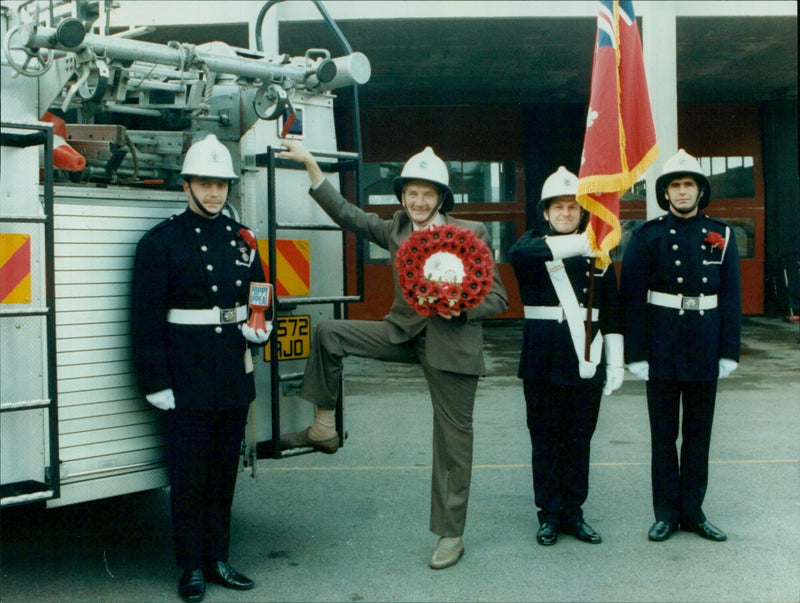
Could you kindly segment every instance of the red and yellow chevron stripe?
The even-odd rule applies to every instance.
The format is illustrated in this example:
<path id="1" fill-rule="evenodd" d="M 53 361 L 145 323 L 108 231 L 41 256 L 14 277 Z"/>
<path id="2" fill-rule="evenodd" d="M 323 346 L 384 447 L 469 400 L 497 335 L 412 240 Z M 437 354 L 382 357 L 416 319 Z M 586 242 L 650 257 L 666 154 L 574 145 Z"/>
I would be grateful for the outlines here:
<path id="1" fill-rule="evenodd" d="M 31 251 L 30 234 L 12 234 L 0 234 L 0 304 L 25 303 L 31 303 Z"/>
<path id="2" fill-rule="evenodd" d="M 277 278 L 275 285 L 275 291 L 277 296 L 307 296 L 310 291 L 310 244 L 308 240 L 285 240 L 277 239 L 276 244 L 277 262 L 276 266 Z M 258 251 L 265 264 L 269 266 L 270 262 L 268 244 L 268 239 L 258 239 Z"/>

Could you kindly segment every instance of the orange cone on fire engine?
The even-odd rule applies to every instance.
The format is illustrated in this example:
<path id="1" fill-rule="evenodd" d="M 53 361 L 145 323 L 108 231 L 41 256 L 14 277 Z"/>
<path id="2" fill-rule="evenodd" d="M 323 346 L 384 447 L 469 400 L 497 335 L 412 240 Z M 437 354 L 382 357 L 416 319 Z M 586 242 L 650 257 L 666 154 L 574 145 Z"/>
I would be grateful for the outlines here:
<path id="1" fill-rule="evenodd" d="M 54 167 L 58 169 L 72 171 L 82 171 L 86 166 L 86 158 L 69 145 L 65 140 L 66 134 L 66 126 L 65 121 L 52 113 L 46 112 L 41 119 L 43 121 L 53 123 L 53 151 Z"/>

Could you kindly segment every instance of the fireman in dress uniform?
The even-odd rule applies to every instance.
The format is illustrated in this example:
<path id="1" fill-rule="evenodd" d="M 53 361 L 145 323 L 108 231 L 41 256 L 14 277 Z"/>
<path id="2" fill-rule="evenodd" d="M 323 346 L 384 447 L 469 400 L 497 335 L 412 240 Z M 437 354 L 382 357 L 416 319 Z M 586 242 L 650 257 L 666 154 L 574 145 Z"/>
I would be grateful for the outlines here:
<path id="1" fill-rule="evenodd" d="M 609 394 L 621 386 L 624 374 L 623 351 L 617 282 L 613 264 L 603 271 L 595 268 L 594 253 L 587 236 L 583 231 L 586 215 L 576 200 L 578 178 L 562 166 L 544 182 L 539 208 L 547 225 L 547 233 L 541 237 L 535 229 L 525 233 L 509 251 L 509 260 L 515 272 L 524 308 L 523 340 L 518 375 L 523 381 L 528 426 L 532 447 L 533 485 L 540 526 L 536 538 L 540 545 L 556 544 L 560 532 L 571 534 L 581 541 L 596 544 L 601 542 L 601 536 L 584 521 L 582 507 L 588 495 L 590 444 L 597 422 L 602 393 Z M 589 360 L 585 359 L 585 321 L 592 322 L 592 342 Z M 591 273 L 593 269 L 594 275 L 591 317 L 587 316 Z"/>
<path id="2" fill-rule="evenodd" d="M 657 201 L 667 213 L 635 229 L 625 251 L 621 273 L 621 292 L 625 314 L 625 351 L 629 372 L 646 382 L 652 453 L 651 466 L 652 492 L 655 521 L 648 534 L 649 540 L 664 541 L 679 527 L 713 541 L 724 541 L 727 535 L 706 520 L 702 507 L 708 481 L 708 459 L 718 377 L 725 378 L 737 367 L 740 352 L 741 300 L 738 251 L 733 230 L 723 221 L 699 213 L 710 201 L 710 184 L 698 161 L 681 149 L 667 161 L 656 183 Z M 679 456 L 675 447 L 679 430 L 683 437 Z"/>
<path id="3" fill-rule="evenodd" d="M 431 482 L 430 530 L 440 538 L 428 565 L 433 569 L 443 569 L 456 564 L 464 553 L 463 534 L 465 526 L 472 468 L 473 436 L 472 416 L 479 376 L 485 373 L 482 345 L 482 319 L 503 312 L 507 307 L 507 296 L 495 265 L 491 290 L 479 305 L 461 312 L 457 310 L 428 317 L 418 314 L 407 301 L 395 273 L 394 300 L 388 315 L 381 321 L 337 320 L 322 321 L 317 327 L 311 342 L 312 350 L 304 373 L 301 396 L 316 405 L 314 423 L 304 431 L 284 436 L 283 442 L 291 446 L 316 446 L 330 454 L 338 450 L 339 436 L 335 430 L 334 410 L 345 356 L 371 357 L 379 360 L 420 364 L 429 387 L 433 409 L 433 464 Z M 451 218 L 446 214 L 453 208 L 454 200 L 446 165 L 429 147 L 410 158 L 394 183 L 395 194 L 403 207 L 389 221 L 364 212 L 344 199 L 327 180 L 313 157 L 299 141 L 282 142 L 288 148 L 278 156 L 304 163 L 312 184 L 311 195 L 329 216 L 344 229 L 362 234 L 390 252 L 393 261 L 400 245 L 413 231 L 434 225 L 453 224 L 473 230 L 490 249 L 490 236 L 482 223 Z"/>
<path id="4" fill-rule="evenodd" d="M 252 232 L 222 213 L 231 181 L 236 179 L 229 151 L 211 134 L 188 149 L 181 174 L 189 208 L 166 220 L 145 234 L 137 245 L 133 280 L 131 326 L 135 365 L 141 390 L 152 405 L 167 412 L 169 468 L 173 539 L 177 564 L 184 570 L 179 582 L 179 594 L 184 601 L 202 601 L 206 579 L 240 591 L 253 588 L 253 581 L 228 566 L 230 514 L 239 456 L 249 404 L 256 396 L 250 345 L 264 345 L 272 329 L 254 331 L 246 325 L 250 282 L 263 282 L 265 277 Z"/>

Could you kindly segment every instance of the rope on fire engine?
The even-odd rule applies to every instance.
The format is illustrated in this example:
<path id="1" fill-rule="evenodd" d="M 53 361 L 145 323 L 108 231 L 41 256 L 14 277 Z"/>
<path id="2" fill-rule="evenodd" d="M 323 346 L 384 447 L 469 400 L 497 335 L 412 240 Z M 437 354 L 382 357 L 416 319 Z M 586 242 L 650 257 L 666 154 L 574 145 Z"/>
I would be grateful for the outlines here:
<path id="1" fill-rule="evenodd" d="M 180 77 L 182 81 L 186 69 L 193 68 L 198 68 L 202 70 L 204 75 L 204 85 L 202 102 L 199 105 L 198 109 L 193 112 L 195 114 L 208 114 L 210 110 L 209 100 L 213 91 L 214 83 L 214 76 L 205 62 L 197 56 L 196 46 L 192 44 L 169 41 L 167 46 L 181 51 L 180 56 Z"/>

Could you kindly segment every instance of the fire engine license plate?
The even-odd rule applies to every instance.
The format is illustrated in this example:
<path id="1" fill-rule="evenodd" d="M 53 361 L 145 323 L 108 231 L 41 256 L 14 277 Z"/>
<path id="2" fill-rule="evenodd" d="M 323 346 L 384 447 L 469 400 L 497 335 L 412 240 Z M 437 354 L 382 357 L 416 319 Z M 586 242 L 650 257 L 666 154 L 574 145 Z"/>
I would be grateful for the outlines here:
<path id="1" fill-rule="evenodd" d="M 308 358 L 310 351 L 310 315 L 292 316 L 279 317 L 273 335 L 277 335 L 278 349 L 278 360 L 286 360 Z M 265 347 L 265 361 L 271 361 L 271 346 L 269 342 Z"/>

